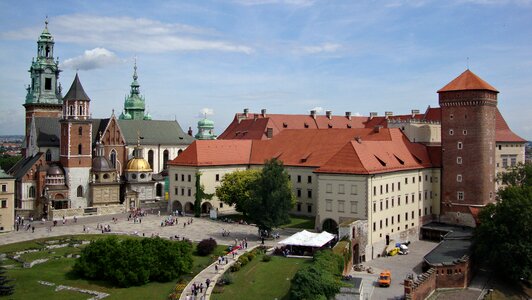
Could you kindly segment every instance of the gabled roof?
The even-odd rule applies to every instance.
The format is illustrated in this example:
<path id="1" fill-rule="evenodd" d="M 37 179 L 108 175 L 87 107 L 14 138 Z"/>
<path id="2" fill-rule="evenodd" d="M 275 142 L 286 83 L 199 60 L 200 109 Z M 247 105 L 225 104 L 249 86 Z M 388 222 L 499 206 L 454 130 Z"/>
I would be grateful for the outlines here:
<path id="1" fill-rule="evenodd" d="M 17 180 L 23 177 L 34 164 L 40 159 L 43 154 L 44 153 L 37 153 L 37 154 L 31 157 L 24 158 L 18 161 L 8 172 L 11 175 Z"/>
<path id="2" fill-rule="evenodd" d="M 183 152 L 173 160 L 167 163 L 170 165 L 193 166 L 208 166 L 231 165 L 248 165 L 251 152 L 252 140 L 196 140 Z"/>
<path id="3" fill-rule="evenodd" d="M 103 135 L 108 124 L 110 119 L 108 118 L 106 119 L 91 119 L 92 125 L 92 144 L 95 144 L 99 137 L 100 131 Z"/>
<path id="4" fill-rule="evenodd" d="M 460 75 L 438 91 L 438 93 L 451 91 L 472 90 L 487 90 L 499 93 L 495 88 L 486 82 L 468 69 Z"/>
<path id="5" fill-rule="evenodd" d="M 89 97 L 88 97 L 83 88 L 80 81 L 77 72 L 76 75 L 72 84 L 69 90 L 63 99 L 64 101 L 71 100 L 81 100 L 90 101 Z"/>
<path id="6" fill-rule="evenodd" d="M 497 107 L 496 112 L 496 117 L 495 121 L 496 127 L 496 142 L 515 142 L 522 143 L 527 142 L 526 140 L 520 137 L 513 132 L 511 130 L 500 112 Z"/>
<path id="7" fill-rule="evenodd" d="M 34 119 L 35 123 L 35 127 L 37 132 L 37 147 L 60 147 L 60 127 L 59 118 L 35 117 Z"/>
<path id="8" fill-rule="evenodd" d="M 177 121 L 155 120 L 117 120 L 123 135 L 128 145 L 137 145 L 137 130 L 142 138 L 141 144 L 146 145 L 190 145 L 195 139 L 184 133 Z"/>

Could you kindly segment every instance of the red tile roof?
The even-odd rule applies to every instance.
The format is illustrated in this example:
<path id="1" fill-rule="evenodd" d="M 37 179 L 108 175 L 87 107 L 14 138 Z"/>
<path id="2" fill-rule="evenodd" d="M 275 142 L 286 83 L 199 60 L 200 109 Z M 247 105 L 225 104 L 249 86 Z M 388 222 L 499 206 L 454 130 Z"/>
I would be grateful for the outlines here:
<path id="1" fill-rule="evenodd" d="M 168 163 L 169 165 L 194 166 L 232 165 L 248 165 L 251 152 L 252 140 L 196 140 L 180 155 Z"/>
<path id="2" fill-rule="evenodd" d="M 329 160 L 322 166 L 315 171 L 325 173 L 358 174 L 370 174 L 412 169 L 426 168 L 432 166 L 426 147 L 423 145 L 409 142 L 399 129 L 388 129 L 390 134 L 391 140 L 371 140 L 351 141 L 347 144 Z"/>
<path id="3" fill-rule="evenodd" d="M 438 93 L 443 92 L 453 91 L 470 90 L 488 90 L 499 93 L 495 88 L 483 80 L 475 74 L 468 69 L 460 75 L 438 91 Z"/>
<path id="4" fill-rule="evenodd" d="M 514 133 L 513 133 L 507 124 L 504 118 L 498 109 L 496 111 L 496 117 L 495 121 L 496 125 L 496 141 L 499 142 L 516 142 L 521 143 L 528 142 Z"/>

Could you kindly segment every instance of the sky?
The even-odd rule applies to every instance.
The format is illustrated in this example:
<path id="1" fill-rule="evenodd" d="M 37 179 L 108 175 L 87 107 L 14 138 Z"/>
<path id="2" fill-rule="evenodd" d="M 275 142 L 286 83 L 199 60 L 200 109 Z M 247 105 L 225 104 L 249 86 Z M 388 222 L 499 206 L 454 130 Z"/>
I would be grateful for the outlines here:
<path id="1" fill-rule="evenodd" d="M 109 118 L 113 112 L 118 116 L 123 110 L 124 98 L 129 92 L 135 57 L 137 61 L 140 90 L 146 99 L 147 110 L 154 119 L 177 119 L 185 132 L 190 125 L 196 133 L 197 123 L 205 114 L 215 122 L 215 132 L 220 135 L 236 114 L 246 108 L 255 113 L 266 108 L 268 113 L 305 114 L 314 109 L 323 114 L 327 109 L 342 116 L 346 111 L 365 116 L 371 112 L 403 114 L 438 106 L 437 91 L 468 68 L 500 91 L 498 107 L 514 132 L 532 141 L 532 0 L 388 0 L 358 1 L 310 0 L 115 1 L 18 1 L 0 1 L 0 108 L 0 135 L 23 134 L 25 88 L 30 82 L 28 70 L 37 50 L 36 43 L 48 15 L 48 27 L 55 40 L 54 56 L 59 57 L 63 93 L 68 90 L 77 71 L 90 100 L 93 118 Z"/>

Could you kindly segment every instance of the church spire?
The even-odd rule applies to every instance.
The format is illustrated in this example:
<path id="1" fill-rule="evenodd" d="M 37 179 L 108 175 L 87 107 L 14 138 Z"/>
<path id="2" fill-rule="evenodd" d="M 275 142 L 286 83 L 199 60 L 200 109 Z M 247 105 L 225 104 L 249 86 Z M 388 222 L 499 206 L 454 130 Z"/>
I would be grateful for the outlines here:
<path id="1" fill-rule="evenodd" d="M 124 105 L 124 111 L 120 118 L 121 119 L 143 120 L 145 117 L 145 99 L 140 93 L 139 89 L 140 85 L 137 80 L 138 79 L 137 68 L 137 61 L 136 56 L 134 60 L 134 65 L 133 80 L 130 86 L 130 94 L 126 97 Z"/>

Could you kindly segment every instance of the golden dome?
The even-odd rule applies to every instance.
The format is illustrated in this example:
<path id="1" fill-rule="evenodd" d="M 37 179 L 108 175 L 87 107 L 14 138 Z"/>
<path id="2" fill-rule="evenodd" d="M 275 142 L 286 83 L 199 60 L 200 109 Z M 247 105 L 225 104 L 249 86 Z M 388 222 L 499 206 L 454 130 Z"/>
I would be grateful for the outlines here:
<path id="1" fill-rule="evenodd" d="M 145 159 L 141 158 L 132 158 L 127 164 L 126 171 L 141 172 L 151 172 L 152 170 L 150 165 Z"/>

